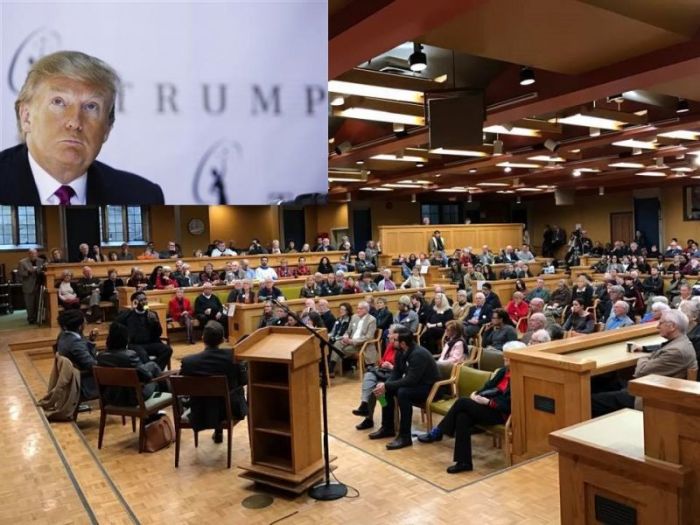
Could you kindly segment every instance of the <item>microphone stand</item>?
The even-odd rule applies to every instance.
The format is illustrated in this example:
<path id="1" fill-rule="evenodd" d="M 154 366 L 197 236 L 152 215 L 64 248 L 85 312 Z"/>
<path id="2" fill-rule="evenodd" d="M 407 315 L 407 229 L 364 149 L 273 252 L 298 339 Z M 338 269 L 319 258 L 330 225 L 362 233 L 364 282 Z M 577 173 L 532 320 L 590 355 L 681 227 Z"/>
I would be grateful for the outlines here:
<path id="1" fill-rule="evenodd" d="M 346 495 L 348 491 L 347 486 L 339 482 L 331 482 L 330 477 L 330 468 L 329 445 L 327 391 L 328 363 L 325 348 L 333 348 L 329 340 L 320 335 L 317 331 L 303 323 L 297 314 L 291 311 L 286 305 L 272 297 L 271 302 L 283 309 L 289 315 L 321 342 L 322 358 L 324 370 L 321 377 L 323 431 L 324 461 L 324 475 L 325 481 L 310 488 L 308 494 L 314 499 L 324 501 L 330 501 L 342 498 Z"/>

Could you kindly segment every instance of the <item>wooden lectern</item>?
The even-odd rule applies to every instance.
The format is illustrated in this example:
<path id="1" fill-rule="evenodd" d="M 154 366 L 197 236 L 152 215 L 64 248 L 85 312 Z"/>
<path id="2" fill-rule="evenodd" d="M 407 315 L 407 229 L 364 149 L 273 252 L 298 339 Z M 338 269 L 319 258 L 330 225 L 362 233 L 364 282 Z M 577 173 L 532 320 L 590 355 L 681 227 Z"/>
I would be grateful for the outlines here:
<path id="1" fill-rule="evenodd" d="M 268 327 L 257 330 L 234 348 L 236 357 L 249 363 L 248 397 L 249 405 L 248 417 L 251 452 L 251 463 L 238 466 L 245 471 L 240 476 L 262 484 L 299 494 L 317 482 L 323 475 L 323 466 L 321 440 L 321 419 L 319 388 L 319 373 L 320 349 L 317 341 L 305 328 L 285 327 Z"/>

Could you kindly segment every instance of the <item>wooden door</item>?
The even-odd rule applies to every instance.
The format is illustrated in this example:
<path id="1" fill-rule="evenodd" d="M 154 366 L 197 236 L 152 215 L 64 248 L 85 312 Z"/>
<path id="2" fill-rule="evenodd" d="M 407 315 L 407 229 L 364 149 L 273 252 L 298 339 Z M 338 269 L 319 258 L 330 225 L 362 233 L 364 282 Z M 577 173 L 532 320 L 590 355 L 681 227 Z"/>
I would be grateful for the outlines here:
<path id="1" fill-rule="evenodd" d="M 633 212 L 610 213 L 610 224 L 611 242 L 619 241 L 623 241 L 628 244 L 634 237 L 634 225 Z"/>

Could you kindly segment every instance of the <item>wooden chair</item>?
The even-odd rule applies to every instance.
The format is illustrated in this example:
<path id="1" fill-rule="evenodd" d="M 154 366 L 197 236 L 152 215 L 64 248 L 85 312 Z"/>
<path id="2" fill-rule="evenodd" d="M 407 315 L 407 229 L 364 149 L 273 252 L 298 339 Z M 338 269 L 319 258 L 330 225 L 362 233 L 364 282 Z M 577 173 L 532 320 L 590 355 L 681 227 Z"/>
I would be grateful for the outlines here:
<path id="1" fill-rule="evenodd" d="M 360 370 L 361 376 L 364 376 L 365 368 L 365 361 L 364 357 L 365 351 L 368 345 L 374 344 L 377 350 L 378 356 L 381 349 L 380 346 L 382 333 L 382 329 L 377 329 L 375 333 L 375 338 L 366 340 L 362 345 L 357 355 L 350 357 L 358 360 L 358 366 Z"/>
<path id="2" fill-rule="evenodd" d="M 686 379 L 690 381 L 697 381 L 698 369 L 699 368 L 689 368 L 687 371 L 687 375 Z"/>
<path id="3" fill-rule="evenodd" d="M 527 316 L 519 319 L 516 325 L 516 330 L 518 334 L 519 337 L 523 335 L 526 331 L 527 332 L 529 316 Z"/>
<path id="4" fill-rule="evenodd" d="M 232 446 L 232 428 L 241 420 L 235 420 L 232 415 L 228 383 L 226 376 L 203 376 L 199 377 L 191 376 L 171 375 L 169 379 L 174 400 L 175 451 L 175 467 L 179 467 L 179 459 L 181 439 L 181 429 L 188 428 L 193 429 L 195 448 L 198 447 L 198 434 L 201 429 L 194 429 L 189 418 L 185 417 L 181 401 L 182 396 L 223 399 L 226 416 L 219 428 L 227 430 L 227 468 L 231 468 Z"/>
<path id="5" fill-rule="evenodd" d="M 512 448 L 512 416 L 509 416 L 504 424 L 492 425 L 478 425 L 475 427 L 493 436 L 494 440 L 494 447 L 503 448 L 504 452 L 505 460 L 507 466 L 511 466 L 512 462 L 512 456 L 511 452 Z"/>
<path id="6" fill-rule="evenodd" d="M 126 417 L 132 417 L 132 426 L 134 418 L 139 418 L 139 453 L 143 452 L 145 441 L 145 418 L 173 404 L 171 393 L 160 393 L 158 397 L 152 396 L 148 399 L 144 400 L 142 390 L 143 384 L 139 380 L 137 370 L 133 368 L 118 368 L 94 366 L 93 371 L 97 388 L 99 393 L 100 417 L 100 422 L 98 438 L 98 449 L 101 449 L 102 445 L 107 414 L 122 416 L 122 423 Z M 107 404 L 104 395 L 104 387 L 120 387 L 134 390 L 137 401 L 136 406 L 120 406 Z M 165 376 L 159 376 L 150 382 L 156 382 L 165 379 Z"/>
<path id="7" fill-rule="evenodd" d="M 444 416 L 459 397 L 466 397 L 483 386 L 486 381 L 491 377 L 491 373 L 484 371 L 475 369 L 470 366 L 460 363 L 454 366 L 453 373 L 449 379 L 437 382 L 433 386 L 426 400 L 425 409 L 428 430 L 432 429 L 433 425 L 432 413 L 435 413 Z M 441 386 L 449 386 L 451 391 L 451 397 L 439 400 L 435 399 Z"/>

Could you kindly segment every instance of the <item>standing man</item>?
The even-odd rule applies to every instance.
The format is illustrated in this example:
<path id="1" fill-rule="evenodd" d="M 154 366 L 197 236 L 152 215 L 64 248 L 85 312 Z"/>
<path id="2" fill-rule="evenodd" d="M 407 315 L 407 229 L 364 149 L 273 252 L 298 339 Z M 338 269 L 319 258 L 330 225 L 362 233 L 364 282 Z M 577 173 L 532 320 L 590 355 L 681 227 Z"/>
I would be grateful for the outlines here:
<path id="1" fill-rule="evenodd" d="M 435 359 L 429 351 L 416 343 L 413 334 L 404 327 L 397 327 L 398 354 L 395 365 L 388 380 L 378 384 L 374 391 L 374 395 L 381 401 L 381 396 L 385 399 L 382 410 L 382 420 L 380 429 L 368 435 L 370 439 L 378 439 L 390 437 L 396 437 L 385 446 L 389 450 L 399 449 L 412 445 L 411 428 L 413 405 L 417 403 L 425 402 L 434 384 L 440 377 Z M 395 436 L 394 420 L 395 404 L 394 397 L 398 399 L 400 415 L 400 426 L 398 436 Z"/>
<path id="2" fill-rule="evenodd" d="M 22 286 L 27 314 L 27 319 L 29 324 L 35 324 L 37 320 L 37 314 L 39 291 L 42 279 L 41 273 L 43 269 L 43 261 L 39 259 L 37 249 L 29 249 L 27 256 L 19 261 L 18 266 L 19 275 L 22 281 Z"/>
<path id="3" fill-rule="evenodd" d="M 440 252 L 444 253 L 446 249 L 444 241 L 439 230 L 436 230 L 430 240 L 428 248 L 428 252 L 431 253 L 436 252 Z"/>

